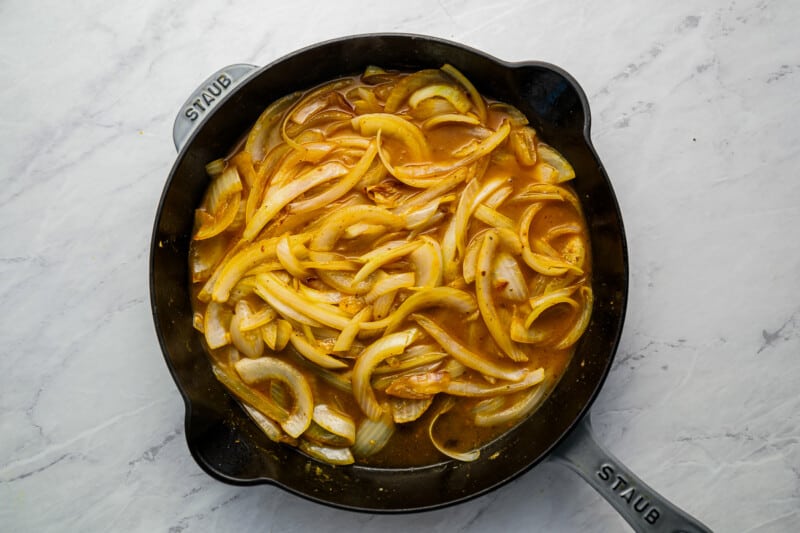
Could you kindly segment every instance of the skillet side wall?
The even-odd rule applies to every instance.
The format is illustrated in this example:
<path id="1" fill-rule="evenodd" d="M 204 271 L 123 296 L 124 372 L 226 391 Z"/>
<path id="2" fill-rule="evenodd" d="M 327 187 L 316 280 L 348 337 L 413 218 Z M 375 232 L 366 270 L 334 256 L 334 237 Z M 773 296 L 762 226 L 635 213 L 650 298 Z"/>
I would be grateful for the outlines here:
<path id="1" fill-rule="evenodd" d="M 186 437 L 190 451 L 202 468 L 219 480 L 239 484 L 272 482 L 313 501 L 355 510 L 390 512 L 430 509 L 472 498 L 514 478 L 544 458 L 590 407 L 609 369 L 621 334 L 627 291 L 627 251 L 618 205 L 604 170 L 589 141 L 588 102 L 575 81 L 557 67 L 541 63 L 507 64 L 451 42 L 405 35 L 380 35 L 342 39 L 302 50 L 263 68 L 243 84 L 213 111 L 182 151 L 170 175 L 156 219 L 151 254 L 151 300 L 158 335 L 167 364 L 186 402 Z M 360 73 L 369 64 L 405 70 L 439 67 L 450 62 L 471 80 L 482 94 L 511 103 L 528 115 L 540 136 L 560 150 L 575 167 L 578 178 L 572 183 L 581 198 L 590 228 L 594 270 L 595 305 L 592 320 L 562 380 L 538 412 L 512 432 L 485 447 L 479 460 L 466 464 L 451 461 L 416 469 L 379 469 L 360 467 L 335 467 L 311 461 L 297 451 L 271 442 L 255 427 L 213 377 L 199 333 L 194 332 L 188 288 L 188 249 L 194 210 L 208 184 L 203 165 L 229 150 L 270 102 L 293 91 L 308 88 L 337 77 Z"/>

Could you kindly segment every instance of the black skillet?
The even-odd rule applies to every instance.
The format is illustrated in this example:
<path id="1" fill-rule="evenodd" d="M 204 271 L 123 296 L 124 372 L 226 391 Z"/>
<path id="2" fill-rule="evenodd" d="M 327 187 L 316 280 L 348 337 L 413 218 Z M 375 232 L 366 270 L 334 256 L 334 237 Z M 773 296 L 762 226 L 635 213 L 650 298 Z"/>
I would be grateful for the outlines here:
<path id="1" fill-rule="evenodd" d="M 425 510 L 465 501 L 504 484 L 548 457 L 561 461 L 577 472 L 614 506 L 637 531 L 709 531 L 706 527 L 662 498 L 593 440 L 587 412 L 609 372 L 621 334 L 627 298 L 628 276 L 626 241 L 619 208 L 610 182 L 590 140 L 590 116 L 587 98 L 575 80 L 560 68 L 542 62 L 506 63 L 463 45 L 423 36 L 394 34 L 372 34 L 334 40 L 303 49 L 262 68 L 237 64 L 216 72 L 198 88 L 182 108 L 175 123 L 174 138 L 179 155 L 168 178 L 157 213 L 152 240 L 150 274 L 151 303 L 157 333 L 167 365 L 186 403 L 185 427 L 188 446 L 197 463 L 212 476 L 224 482 L 243 485 L 270 483 L 317 502 L 351 510 L 374 512 L 404 512 Z M 479 459 L 469 464 L 448 460 L 425 467 L 398 469 L 331 466 L 313 461 L 293 448 L 272 443 L 255 426 L 213 376 L 199 335 L 193 329 L 189 293 L 187 254 L 195 207 L 199 204 L 207 183 L 204 165 L 230 149 L 270 102 L 290 92 L 308 88 L 341 76 L 361 73 L 369 64 L 404 70 L 439 67 L 450 62 L 467 76 L 483 94 L 513 104 L 526 114 L 541 137 L 561 151 L 574 166 L 578 178 L 572 182 L 582 201 L 590 229 L 595 303 L 591 321 L 563 378 L 538 411 L 508 434 L 485 446 Z"/>

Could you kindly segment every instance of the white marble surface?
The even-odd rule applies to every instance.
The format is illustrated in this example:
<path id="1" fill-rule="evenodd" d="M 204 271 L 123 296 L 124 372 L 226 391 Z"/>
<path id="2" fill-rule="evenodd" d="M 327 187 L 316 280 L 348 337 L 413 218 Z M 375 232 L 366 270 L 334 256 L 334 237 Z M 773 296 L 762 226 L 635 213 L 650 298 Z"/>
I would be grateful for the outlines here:
<path id="1" fill-rule="evenodd" d="M 593 111 L 593 139 L 615 186 L 627 225 L 631 270 L 630 301 L 624 335 L 615 365 L 592 411 L 598 437 L 654 487 L 718 531 L 797 531 L 800 515 L 800 10 L 795 2 L 766 0 L 645 2 L 515 1 L 293 2 L 131 1 L 38 2 L 7 0 L 0 5 L 0 347 L 0 531 L 464 531 L 624 531 L 628 527 L 589 487 L 559 465 L 543 464 L 516 481 L 468 504 L 407 517 L 355 514 L 312 504 L 272 487 L 242 488 L 220 484 L 203 473 L 190 458 L 183 435 L 183 404 L 162 360 L 151 319 L 147 283 L 148 244 L 157 202 L 175 155 L 171 139 L 172 118 L 192 88 L 216 68 L 235 62 L 264 64 L 312 42 L 354 33 L 396 31 L 423 33 L 459 41 L 507 60 L 541 59 L 569 70 L 586 89 Z"/>

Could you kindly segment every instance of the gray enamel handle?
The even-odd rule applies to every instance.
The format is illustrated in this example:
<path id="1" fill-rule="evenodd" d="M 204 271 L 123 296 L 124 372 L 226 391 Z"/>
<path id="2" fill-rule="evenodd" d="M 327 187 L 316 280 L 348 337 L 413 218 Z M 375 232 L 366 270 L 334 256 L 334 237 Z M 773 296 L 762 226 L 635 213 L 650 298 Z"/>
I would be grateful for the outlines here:
<path id="1" fill-rule="evenodd" d="M 634 474 L 629 469 L 597 442 L 593 434 L 588 414 L 583 419 L 565 441 L 560 444 L 550 457 L 566 465 L 578 474 L 612 505 L 632 527 L 636 532 L 693 533 L 711 533 L 710 529 L 687 513 L 676 507 L 657 493 Z"/>
<path id="2" fill-rule="evenodd" d="M 237 86 L 259 67 L 248 64 L 234 64 L 223 68 L 214 73 L 199 86 L 184 103 L 174 122 L 173 135 L 176 150 L 180 152 L 187 141 L 209 113 L 213 109 L 231 93 L 233 88 Z"/>

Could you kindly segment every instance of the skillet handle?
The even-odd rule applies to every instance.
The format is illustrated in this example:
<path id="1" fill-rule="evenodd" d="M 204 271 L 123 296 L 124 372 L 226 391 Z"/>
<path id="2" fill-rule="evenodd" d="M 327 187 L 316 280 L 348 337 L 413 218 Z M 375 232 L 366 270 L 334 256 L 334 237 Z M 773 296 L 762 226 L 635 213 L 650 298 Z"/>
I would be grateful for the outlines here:
<path id="1" fill-rule="evenodd" d="M 215 107 L 231 93 L 232 89 L 238 85 L 259 67 L 248 64 L 234 64 L 223 68 L 215 72 L 201 84 L 197 88 L 185 102 L 175 120 L 173 128 L 173 139 L 177 152 L 181 150 L 191 135 L 209 113 Z"/>
<path id="2" fill-rule="evenodd" d="M 636 532 L 693 533 L 712 533 L 709 528 L 662 497 L 640 479 L 601 445 L 597 441 L 593 434 L 588 414 L 575 428 L 566 440 L 562 442 L 552 454 L 552 458 L 566 465 L 579 475 L 613 506 L 632 527 Z"/>

